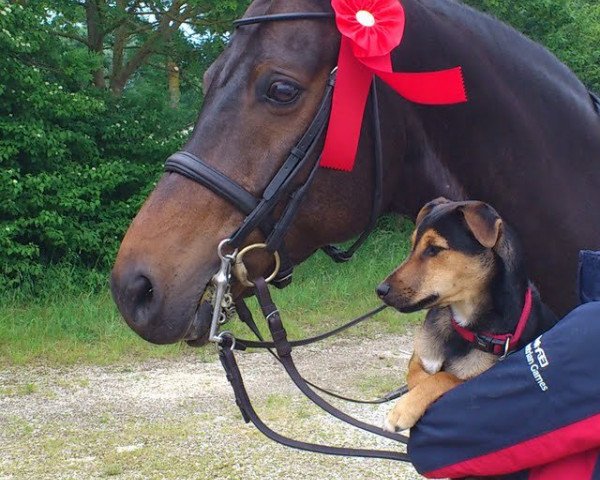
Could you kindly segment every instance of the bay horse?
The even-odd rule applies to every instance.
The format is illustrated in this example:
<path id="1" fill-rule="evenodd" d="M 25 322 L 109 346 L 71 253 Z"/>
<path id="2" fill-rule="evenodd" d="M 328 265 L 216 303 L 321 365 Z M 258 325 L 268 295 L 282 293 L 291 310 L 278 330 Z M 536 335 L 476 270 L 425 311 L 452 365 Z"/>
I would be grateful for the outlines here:
<path id="1" fill-rule="evenodd" d="M 421 205 L 440 195 L 454 200 L 477 199 L 492 204 L 517 230 L 524 244 L 529 269 L 546 302 L 561 315 L 575 305 L 577 257 L 579 249 L 597 249 L 600 243 L 600 118 L 585 87 L 570 70 L 544 48 L 491 17 L 452 0 L 402 0 L 407 20 L 403 40 L 392 56 L 394 71 L 417 72 L 462 66 L 469 98 L 468 103 L 446 106 L 427 106 L 412 104 L 378 81 L 378 95 L 384 164 L 381 207 L 377 213 L 394 212 L 414 219 Z M 194 130 L 183 150 L 196 155 L 254 195 L 259 196 L 314 117 L 339 51 L 340 36 L 332 20 L 301 20 L 252 24 L 236 30 L 228 46 L 204 75 L 205 100 Z M 163 176 L 131 224 L 123 240 L 112 273 L 111 290 L 119 309 L 129 326 L 147 341 L 162 344 L 204 337 L 209 324 L 197 321 L 199 299 L 219 265 L 217 245 L 239 227 L 244 215 L 228 201 L 178 173 L 168 172 Z M 291 262 L 299 264 L 324 244 L 351 239 L 369 223 L 374 184 L 371 118 L 367 107 L 355 167 L 350 173 L 321 168 L 284 239 Z M 332 12 L 328 0 L 254 0 L 245 16 L 296 12 Z M 269 272 L 271 256 L 256 254 L 251 267 L 254 272 Z M 256 229 L 245 242 L 261 241 L 263 235 Z"/>

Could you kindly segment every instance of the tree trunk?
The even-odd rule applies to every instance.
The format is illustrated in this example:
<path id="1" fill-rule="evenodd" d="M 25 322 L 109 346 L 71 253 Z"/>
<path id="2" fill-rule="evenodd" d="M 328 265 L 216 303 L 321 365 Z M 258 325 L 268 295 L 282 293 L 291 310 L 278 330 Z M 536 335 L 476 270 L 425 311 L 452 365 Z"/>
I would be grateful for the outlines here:
<path id="1" fill-rule="evenodd" d="M 170 101 L 170 107 L 173 109 L 178 109 L 179 105 L 180 97 L 180 70 L 174 61 L 168 59 L 167 65 L 168 81 L 168 85 Z"/>
<path id="2" fill-rule="evenodd" d="M 174 0 L 169 10 L 160 16 L 158 27 L 146 40 L 126 63 L 118 71 L 111 75 L 110 84 L 111 91 L 116 95 L 120 95 L 123 91 L 128 80 L 147 60 L 150 55 L 154 52 L 157 46 L 171 39 L 174 33 L 178 30 L 182 23 L 195 9 L 179 14 L 180 7 L 186 2 L 183 0 Z"/>
<path id="3" fill-rule="evenodd" d="M 103 26 L 101 10 L 105 0 L 86 0 L 85 5 L 88 39 L 88 43 L 90 50 L 98 55 L 102 65 L 93 72 L 93 79 L 95 87 L 102 89 L 106 88 L 105 75 L 103 64 L 104 58 L 104 35 L 102 29 Z"/>

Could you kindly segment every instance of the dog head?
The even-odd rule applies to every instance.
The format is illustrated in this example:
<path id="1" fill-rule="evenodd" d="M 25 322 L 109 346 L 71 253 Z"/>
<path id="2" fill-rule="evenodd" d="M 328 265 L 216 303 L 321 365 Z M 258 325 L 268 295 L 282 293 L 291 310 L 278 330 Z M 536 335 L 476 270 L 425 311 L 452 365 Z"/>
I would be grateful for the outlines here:
<path id="1" fill-rule="evenodd" d="M 505 225 L 497 212 L 488 204 L 477 201 L 452 202 L 444 198 L 439 198 L 426 204 L 419 213 L 416 220 L 416 226 L 411 238 L 412 248 L 408 258 L 378 286 L 377 292 L 384 302 L 403 312 L 411 312 L 436 306 L 447 306 L 456 302 L 467 301 L 482 294 L 489 284 L 496 268 L 496 259 L 507 252 L 504 240 L 505 234 Z"/>

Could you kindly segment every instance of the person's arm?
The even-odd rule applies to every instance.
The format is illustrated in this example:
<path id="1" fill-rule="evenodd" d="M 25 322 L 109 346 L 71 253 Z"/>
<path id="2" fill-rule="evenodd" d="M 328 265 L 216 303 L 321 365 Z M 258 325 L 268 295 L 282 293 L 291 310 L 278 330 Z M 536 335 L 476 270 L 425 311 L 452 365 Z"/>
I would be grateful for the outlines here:
<path id="1" fill-rule="evenodd" d="M 457 478 L 474 475 L 502 475 L 546 464 L 571 455 L 600 447 L 600 302 L 593 302 L 584 305 L 571 312 L 552 329 L 524 349 L 513 354 L 483 374 L 449 392 L 435 403 L 411 431 L 409 451 L 412 461 L 419 472 L 430 478 Z"/>

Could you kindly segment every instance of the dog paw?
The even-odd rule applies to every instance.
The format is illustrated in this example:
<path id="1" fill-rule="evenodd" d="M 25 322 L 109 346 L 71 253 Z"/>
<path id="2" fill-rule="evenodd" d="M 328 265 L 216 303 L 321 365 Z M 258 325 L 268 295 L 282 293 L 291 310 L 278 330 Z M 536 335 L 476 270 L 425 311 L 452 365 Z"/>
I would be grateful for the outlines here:
<path id="1" fill-rule="evenodd" d="M 412 405 L 403 398 L 396 403 L 396 404 L 392 410 L 388 413 L 383 426 L 384 430 L 391 432 L 396 432 L 409 429 L 415 425 L 422 415 L 422 413 L 415 410 Z"/>
<path id="2" fill-rule="evenodd" d="M 390 422 L 389 418 L 385 417 L 384 421 L 382 426 L 383 430 L 393 433 L 399 431 L 399 427 L 398 427 Z"/>

